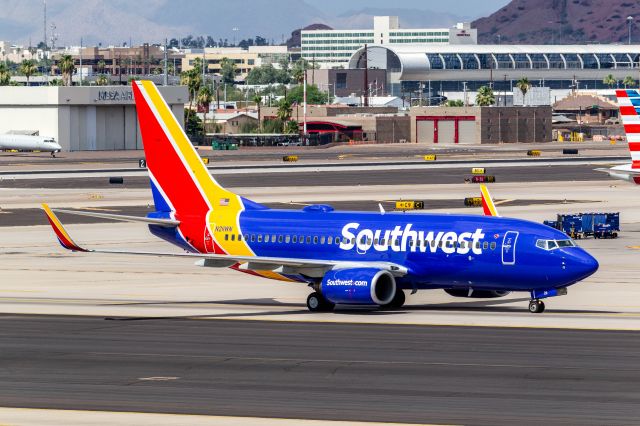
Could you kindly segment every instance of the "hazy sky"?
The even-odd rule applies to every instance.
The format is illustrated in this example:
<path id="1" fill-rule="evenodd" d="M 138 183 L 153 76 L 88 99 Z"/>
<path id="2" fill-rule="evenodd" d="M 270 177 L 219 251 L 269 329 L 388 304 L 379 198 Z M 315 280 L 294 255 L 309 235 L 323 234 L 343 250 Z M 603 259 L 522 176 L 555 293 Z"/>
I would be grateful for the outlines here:
<path id="1" fill-rule="evenodd" d="M 367 7 L 384 8 L 404 8 L 411 9 L 432 10 L 438 12 L 446 12 L 460 16 L 467 16 L 475 18 L 487 15 L 493 13 L 501 7 L 509 3 L 509 0 L 399 0 L 393 1 L 387 0 L 304 0 L 309 4 L 321 9 L 325 9 L 330 8 L 338 13 L 346 12 L 352 9 L 359 9 Z"/>

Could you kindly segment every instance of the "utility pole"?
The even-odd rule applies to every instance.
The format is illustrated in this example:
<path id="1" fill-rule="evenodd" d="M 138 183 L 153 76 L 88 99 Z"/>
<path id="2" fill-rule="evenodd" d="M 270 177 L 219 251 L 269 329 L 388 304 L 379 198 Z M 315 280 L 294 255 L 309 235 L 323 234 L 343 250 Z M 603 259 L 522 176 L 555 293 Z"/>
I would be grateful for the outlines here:
<path id="1" fill-rule="evenodd" d="M 365 43 L 364 58 L 365 67 L 364 72 L 364 96 L 363 105 L 366 107 L 370 106 L 369 105 L 368 90 L 368 45 L 366 44 Z"/>
<path id="2" fill-rule="evenodd" d="M 167 42 L 167 38 L 165 38 L 164 49 L 164 74 L 163 85 L 166 86 L 168 85 L 168 61 Z"/>
<path id="3" fill-rule="evenodd" d="M 83 84 L 83 72 L 82 67 L 83 65 L 82 60 L 82 56 L 83 40 L 81 36 L 80 43 L 80 48 L 79 55 L 80 53 L 80 58 L 79 65 L 80 63 L 79 74 L 80 72 L 79 86 L 82 86 Z"/>
<path id="4" fill-rule="evenodd" d="M 306 144 L 307 126 L 307 73 L 306 66 L 304 71 L 303 86 L 304 84 L 303 91 L 303 136 Z M 296 105 L 296 109 L 298 108 Z"/>
<path id="5" fill-rule="evenodd" d="M 628 24 L 628 44 L 631 45 L 631 34 L 634 17 L 630 16 L 629 15 L 626 19 Z"/>

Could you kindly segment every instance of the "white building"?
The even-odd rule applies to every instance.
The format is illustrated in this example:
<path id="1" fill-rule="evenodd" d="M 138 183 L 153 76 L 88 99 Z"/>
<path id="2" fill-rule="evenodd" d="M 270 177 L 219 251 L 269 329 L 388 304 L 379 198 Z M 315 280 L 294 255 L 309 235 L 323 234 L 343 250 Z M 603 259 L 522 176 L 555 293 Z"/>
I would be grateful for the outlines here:
<path id="1" fill-rule="evenodd" d="M 0 88 L 0 134 L 12 132 L 52 136 L 59 142 L 64 151 L 107 150 L 122 150 L 143 149 L 138 126 L 134 100 L 131 86 L 71 87 L 44 87 L 5 86 Z M 184 105 L 188 100 L 188 92 L 186 86 L 167 86 L 158 88 L 181 124 L 184 120 Z"/>
<path id="2" fill-rule="evenodd" d="M 413 44 L 426 45 L 471 44 L 477 44 L 477 30 L 471 28 L 469 23 L 460 23 L 451 28 L 423 29 L 400 29 L 398 16 L 376 16 L 374 20 L 373 29 L 363 30 L 306 30 L 301 33 L 301 52 L 303 58 L 326 67 L 346 66 L 351 56 L 360 48 L 366 44 L 395 45 Z"/>

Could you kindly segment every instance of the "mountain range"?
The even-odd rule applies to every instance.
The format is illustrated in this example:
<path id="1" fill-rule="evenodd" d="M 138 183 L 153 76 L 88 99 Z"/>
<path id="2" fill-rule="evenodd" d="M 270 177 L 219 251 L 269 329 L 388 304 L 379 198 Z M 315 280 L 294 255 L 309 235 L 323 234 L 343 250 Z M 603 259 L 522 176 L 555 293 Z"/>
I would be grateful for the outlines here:
<path id="1" fill-rule="evenodd" d="M 51 34 L 50 24 L 54 23 L 59 45 L 78 45 L 82 37 L 85 44 L 119 45 L 125 43 L 160 42 L 166 38 L 209 35 L 216 39 L 241 40 L 259 35 L 278 44 L 287 39 L 293 30 L 315 23 L 325 24 L 335 28 L 371 28 L 373 15 L 398 15 L 403 27 L 447 27 L 465 18 L 455 15 L 400 7 L 355 9 L 347 12 L 333 14 L 329 11 L 320 9 L 305 1 L 297 0 L 237 0 L 230 2 L 203 0 L 186 0 L 179 2 L 168 0 L 85 0 L 81 1 L 63 0 L 47 0 L 48 39 Z M 44 38 L 43 1 L 33 0 L 0 0 L 0 40 L 36 45 Z"/>

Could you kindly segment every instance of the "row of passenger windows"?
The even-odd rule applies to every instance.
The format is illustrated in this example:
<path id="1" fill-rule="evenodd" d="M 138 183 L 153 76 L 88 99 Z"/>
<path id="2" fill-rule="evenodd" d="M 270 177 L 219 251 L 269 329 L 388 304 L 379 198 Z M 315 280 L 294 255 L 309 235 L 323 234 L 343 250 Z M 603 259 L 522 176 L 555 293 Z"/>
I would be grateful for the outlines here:
<path id="1" fill-rule="evenodd" d="M 356 238 L 349 239 L 345 237 L 321 236 L 285 235 L 253 234 L 244 235 L 238 234 L 225 234 L 225 241 L 243 241 L 263 243 L 308 244 L 319 244 L 338 245 L 342 243 L 347 244 L 356 244 Z M 437 247 L 462 248 L 472 248 L 471 242 L 449 242 L 445 245 L 443 241 L 437 242 L 434 240 L 421 240 L 407 239 L 408 247 L 428 247 L 429 245 L 433 248 Z M 393 240 L 377 239 L 373 239 L 362 237 L 359 243 L 361 244 L 381 246 L 400 246 L 402 240 L 398 239 Z M 485 242 L 481 243 L 477 241 L 476 248 L 496 250 L 496 242 L 489 243 Z"/>

